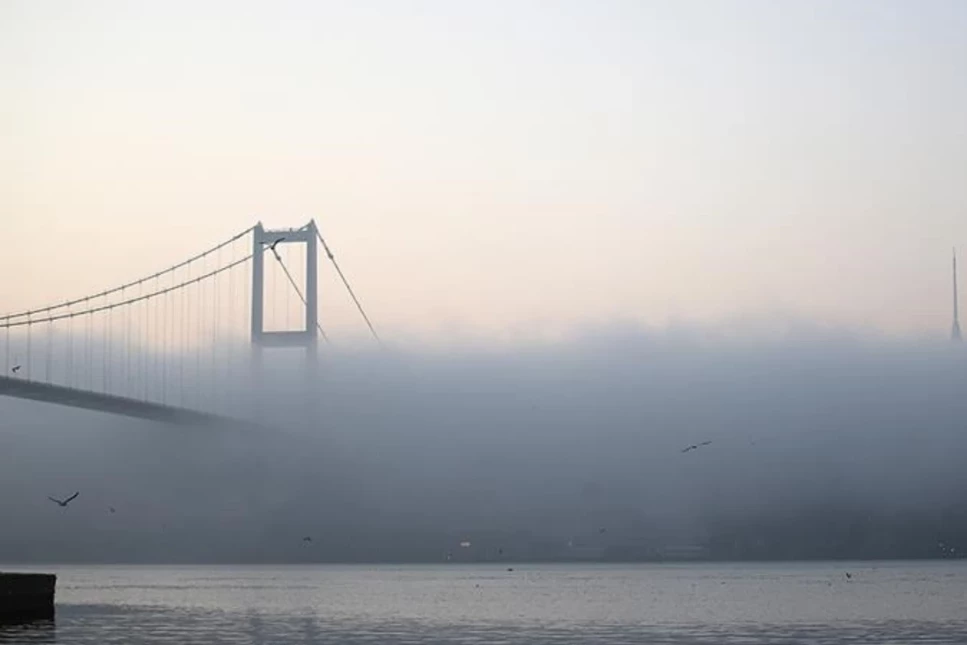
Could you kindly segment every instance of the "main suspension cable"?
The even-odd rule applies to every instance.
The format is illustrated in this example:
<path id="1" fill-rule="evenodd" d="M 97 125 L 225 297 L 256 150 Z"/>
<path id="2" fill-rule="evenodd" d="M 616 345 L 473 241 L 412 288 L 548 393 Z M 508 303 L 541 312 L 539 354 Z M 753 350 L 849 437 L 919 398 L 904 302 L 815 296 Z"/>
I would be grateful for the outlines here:
<path id="1" fill-rule="evenodd" d="M 277 251 L 274 248 L 270 248 L 276 260 L 278 261 L 290 283 L 305 306 L 308 307 L 307 300 Z M 322 338 L 327 344 L 330 342 L 328 337 L 318 320 L 316 322 L 316 326 Z"/>
<path id="2" fill-rule="evenodd" d="M 333 254 L 316 227 L 316 234 L 326 253 L 329 259 L 332 263 L 347 290 L 377 343 L 382 344 L 381 340 L 378 335 L 374 327 L 344 274 L 338 264 Z"/>
<path id="3" fill-rule="evenodd" d="M 19 312 L 0 316 L 0 321 L 9 321 L 16 318 L 21 318 L 41 313 L 46 313 L 119 292 L 175 271 L 187 265 L 192 262 L 205 257 L 249 234 L 255 227 L 250 227 L 231 238 L 213 247 L 186 260 L 150 275 L 95 294 L 36 309 Z"/>
<path id="4" fill-rule="evenodd" d="M 39 318 L 28 321 L 0 323 L 0 328 L 5 327 L 11 328 L 31 325 L 44 322 L 61 320 L 84 315 L 97 313 L 103 311 L 148 300 L 204 280 L 251 259 L 252 255 L 249 255 L 228 265 L 211 271 L 194 279 L 188 280 L 172 286 L 144 294 L 108 305 L 99 306 L 64 314 L 53 315 L 43 318 Z"/>

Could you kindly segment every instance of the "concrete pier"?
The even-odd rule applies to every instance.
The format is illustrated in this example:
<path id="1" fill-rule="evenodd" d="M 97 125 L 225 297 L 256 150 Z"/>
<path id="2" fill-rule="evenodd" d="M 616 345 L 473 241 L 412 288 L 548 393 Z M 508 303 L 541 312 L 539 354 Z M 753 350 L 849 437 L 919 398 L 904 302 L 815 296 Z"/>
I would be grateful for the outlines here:
<path id="1" fill-rule="evenodd" d="M 24 622 L 33 620 L 50 619 L 54 618 L 54 602 L 56 579 L 55 574 L 27 573 L 8 573 L 0 572 L 0 622 Z"/>

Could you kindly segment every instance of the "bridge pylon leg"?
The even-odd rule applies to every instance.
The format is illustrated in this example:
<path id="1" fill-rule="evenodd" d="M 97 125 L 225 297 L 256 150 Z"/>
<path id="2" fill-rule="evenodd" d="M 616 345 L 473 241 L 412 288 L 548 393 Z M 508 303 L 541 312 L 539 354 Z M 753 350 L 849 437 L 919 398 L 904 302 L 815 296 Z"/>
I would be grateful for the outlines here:
<path id="1" fill-rule="evenodd" d="M 265 349 L 275 347 L 303 347 L 305 351 L 305 364 L 304 383 L 306 390 L 304 399 L 315 409 L 315 394 L 318 372 L 318 342 L 319 334 L 318 311 L 317 246 L 318 234 L 314 220 L 298 229 L 267 230 L 260 223 L 253 228 L 253 255 L 251 328 L 253 384 L 258 393 L 253 397 L 259 410 L 265 409 L 262 403 L 270 399 L 265 392 L 263 354 Z M 264 321 L 264 265 L 266 252 L 275 254 L 277 246 L 290 243 L 305 244 L 305 290 L 304 297 L 305 311 L 303 329 L 279 331 L 266 331 Z"/>

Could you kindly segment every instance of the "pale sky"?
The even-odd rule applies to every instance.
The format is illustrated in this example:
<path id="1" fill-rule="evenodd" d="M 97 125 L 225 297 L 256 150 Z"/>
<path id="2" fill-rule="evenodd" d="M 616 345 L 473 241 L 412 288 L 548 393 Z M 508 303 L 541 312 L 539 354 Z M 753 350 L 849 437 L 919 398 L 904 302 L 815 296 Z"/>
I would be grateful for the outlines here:
<path id="1" fill-rule="evenodd" d="M 0 215 L 5 249 L 0 256 L 0 309 L 6 312 L 97 291 L 179 261 L 261 220 L 271 226 L 297 226 L 314 216 L 383 333 L 447 334 L 466 329 L 483 335 L 624 321 L 715 324 L 740 317 L 795 317 L 827 324 L 944 337 L 950 328 L 950 247 L 960 246 L 967 265 L 967 3 L 956 0 L 624 2 L 67 2 L 6 0 L 0 4 Z M 337 326 L 360 326 L 344 297 L 327 292 L 326 320 Z M 336 289 L 328 266 L 323 288 Z"/>

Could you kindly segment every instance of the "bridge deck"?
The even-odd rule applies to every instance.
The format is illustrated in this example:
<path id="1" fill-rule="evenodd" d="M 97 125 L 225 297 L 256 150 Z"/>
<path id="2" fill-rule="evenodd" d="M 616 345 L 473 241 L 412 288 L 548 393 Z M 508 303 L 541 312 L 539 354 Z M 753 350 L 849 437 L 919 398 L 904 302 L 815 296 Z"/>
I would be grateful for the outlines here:
<path id="1" fill-rule="evenodd" d="M 0 395 L 78 408 L 179 425 L 195 425 L 236 424 L 238 421 L 217 415 L 200 412 L 157 403 L 113 395 L 93 392 L 18 378 L 2 376 L 0 380 Z"/>

